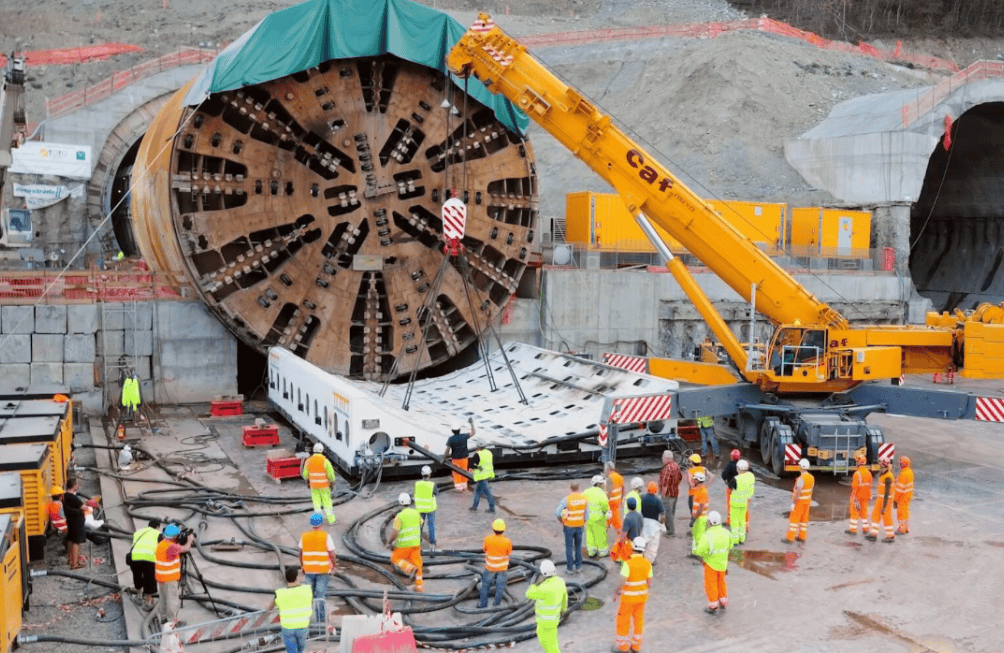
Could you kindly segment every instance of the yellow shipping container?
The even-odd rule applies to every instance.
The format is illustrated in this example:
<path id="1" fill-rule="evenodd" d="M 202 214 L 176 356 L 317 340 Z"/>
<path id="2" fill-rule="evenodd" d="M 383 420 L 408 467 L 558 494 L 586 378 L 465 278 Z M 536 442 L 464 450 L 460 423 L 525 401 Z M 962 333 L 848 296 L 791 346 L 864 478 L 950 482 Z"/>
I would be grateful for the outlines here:
<path id="1" fill-rule="evenodd" d="M 571 193 L 566 196 L 566 242 L 583 244 L 592 250 L 614 250 L 638 252 L 652 252 L 656 251 L 627 210 L 619 195 L 588 192 Z M 709 204 L 741 233 L 755 242 L 771 244 L 768 250 L 772 253 L 783 244 L 787 209 L 786 204 L 712 200 Z M 685 251 L 684 246 L 657 225 L 656 230 L 672 251 Z"/>
<path id="2" fill-rule="evenodd" d="M 871 213 L 867 211 L 851 211 L 836 209 L 826 209 L 818 207 L 791 208 L 791 232 L 790 241 L 793 255 L 819 255 L 835 257 L 846 256 L 856 257 L 867 256 L 870 240 Z"/>

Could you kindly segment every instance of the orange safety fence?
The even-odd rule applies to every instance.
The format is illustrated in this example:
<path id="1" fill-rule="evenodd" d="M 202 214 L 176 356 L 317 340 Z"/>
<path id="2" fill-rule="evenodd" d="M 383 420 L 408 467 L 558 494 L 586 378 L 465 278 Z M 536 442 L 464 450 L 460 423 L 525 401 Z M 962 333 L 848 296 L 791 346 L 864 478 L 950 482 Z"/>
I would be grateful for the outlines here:
<path id="1" fill-rule="evenodd" d="M 59 276 L 58 270 L 46 271 L 0 271 L 0 305 L 53 304 L 84 304 L 102 302 L 118 302 L 153 299 L 186 299 L 182 290 L 167 277 L 156 273 L 143 271 L 119 271 L 91 270 L 71 271 Z"/>
<path id="2" fill-rule="evenodd" d="M 33 51 L 24 53 L 26 66 L 73 64 L 81 63 L 93 60 L 103 60 L 115 55 L 133 52 L 144 52 L 145 49 L 137 45 L 117 43 L 105 43 L 103 44 L 48 50 Z M 5 67 L 7 63 L 7 58 L 0 54 L 0 66 Z"/>
<path id="3" fill-rule="evenodd" d="M 930 56 L 902 52 L 902 43 L 897 43 L 895 50 L 882 50 L 862 42 L 857 45 L 827 39 L 815 34 L 769 18 L 759 18 L 739 21 L 717 22 L 683 25 L 670 25 L 624 28 L 614 28 L 554 33 L 520 38 L 521 43 L 529 47 L 542 47 L 580 44 L 616 40 L 633 40 L 666 37 L 693 38 L 712 38 L 732 32 L 754 30 L 798 39 L 822 49 L 860 54 L 888 61 L 901 61 L 936 70 L 959 71 L 958 66 L 952 61 Z"/>
<path id="4" fill-rule="evenodd" d="M 49 119 L 64 115 L 78 108 L 108 97 L 113 93 L 132 83 L 172 68 L 184 65 L 200 64 L 210 62 L 218 53 L 217 49 L 185 48 L 158 58 L 115 73 L 110 77 L 92 86 L 51 99 L 46 101 L 46 111 Z"/>
<path id="5" fill-rule="evenodd" d="M 912 101 L 903 105 L 901 109 L 903 126 L 907 127 L 925 114 L 931 111 L 950 95 L 963 86 L 971 82 L 1004 77 L 1004 61 L 977 61 L 951 77 L 941 82 Z M 950 128 L 950 124 L 945 126 Z"/>

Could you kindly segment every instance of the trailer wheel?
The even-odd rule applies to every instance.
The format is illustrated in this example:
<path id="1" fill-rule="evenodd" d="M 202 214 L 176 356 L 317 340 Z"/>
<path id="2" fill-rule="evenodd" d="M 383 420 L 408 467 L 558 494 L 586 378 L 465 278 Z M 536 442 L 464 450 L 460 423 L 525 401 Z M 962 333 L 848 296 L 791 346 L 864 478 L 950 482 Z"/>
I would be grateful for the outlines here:
<path id="1" fill-rule="evenodd" d="M 785 458 L 783 450 L 781 448 L 780 440 L 775 430 L 771 435 L 771 448 L 772 454 L 771 469 L 776 476 L 781 477 L 784 473 L 784 466 Z"/>
<path id="2" fill-rule="evenodd" d="M 760 428 L 759 441 L 761 456 L 765 465 L 770 466 L 772 463 L 772 453 L 776 447 L 772 441 L 770 425 L 768 421 L 764 420 L 761 424 Z"/>

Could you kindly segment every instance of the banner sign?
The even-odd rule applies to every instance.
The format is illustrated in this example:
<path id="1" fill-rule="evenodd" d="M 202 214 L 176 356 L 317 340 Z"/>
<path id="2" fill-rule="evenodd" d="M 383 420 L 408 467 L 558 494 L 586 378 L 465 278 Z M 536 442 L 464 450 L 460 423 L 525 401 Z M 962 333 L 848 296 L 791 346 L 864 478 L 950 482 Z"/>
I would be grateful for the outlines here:
<path id="1" fill-rule="evenodd" d="M 90 179 L 92 170 L 92 150 L 90 146 L 60 144 L 28 141 L 10 151 L 13 162 L 9 172 L 16 173 L 54 175 L 74 179 Z"/>
<path id="2" fill-rule="evenodd" d="M 13 196 L 25 198 L 26 207 L 33 210 L 47 207 L 55 204 L 69 197 L 83 197 L 83 184 L 71 189 L 65 186 L 37 185 L 26 185 L 13 182 Z"/>

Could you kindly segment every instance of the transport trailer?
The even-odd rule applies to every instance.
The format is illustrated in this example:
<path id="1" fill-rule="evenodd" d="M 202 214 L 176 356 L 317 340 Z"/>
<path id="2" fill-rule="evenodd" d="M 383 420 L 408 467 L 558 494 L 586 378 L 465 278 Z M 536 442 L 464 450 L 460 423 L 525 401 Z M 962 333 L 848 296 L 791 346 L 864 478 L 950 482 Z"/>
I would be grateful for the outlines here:
<path id="1" fill-rule="evenodd" d="M 469 432 L 468 420 L 472 418 L 476 431 L 470 443 L 472 452 L 480 443 L 492 449 L 496 467 L 562 464 L 598 460 L 604 452 L 598 441 L 600 414 L 607 399 L 669 393 L 677 389 L 677 382 L 519 343 L 507 343 L 504 356 L 497 350 L 487 358 L 497 390 L 493 390 L 484 359 L 444 376 L 414 381 L 408 411 L 402 408 L 409 387 L 405 384 L 388 385 L 382 397 L 380 383 L 352 380 L 326 372 L 281 347 L 271 347 L 268 360 L 268 395 L 270 403 L 287 418 L 305 446 L 320 441 L 331 459 L 347 474 L 357 477 L 377 470 L 385 477 L 415 476 L 430 459 L 408 445 L 412 442 L 437 456 L 443 453 L 454 422 L 461 422 L 463 432 Z M 674 422 L 662 421 L 651 425 L 631 424 L 622 428 L 618 444 L 618 457 L 656 453 L 678 442 Z M 519 385 L 518 389 L 506 365 L 506 356 Z"/>

